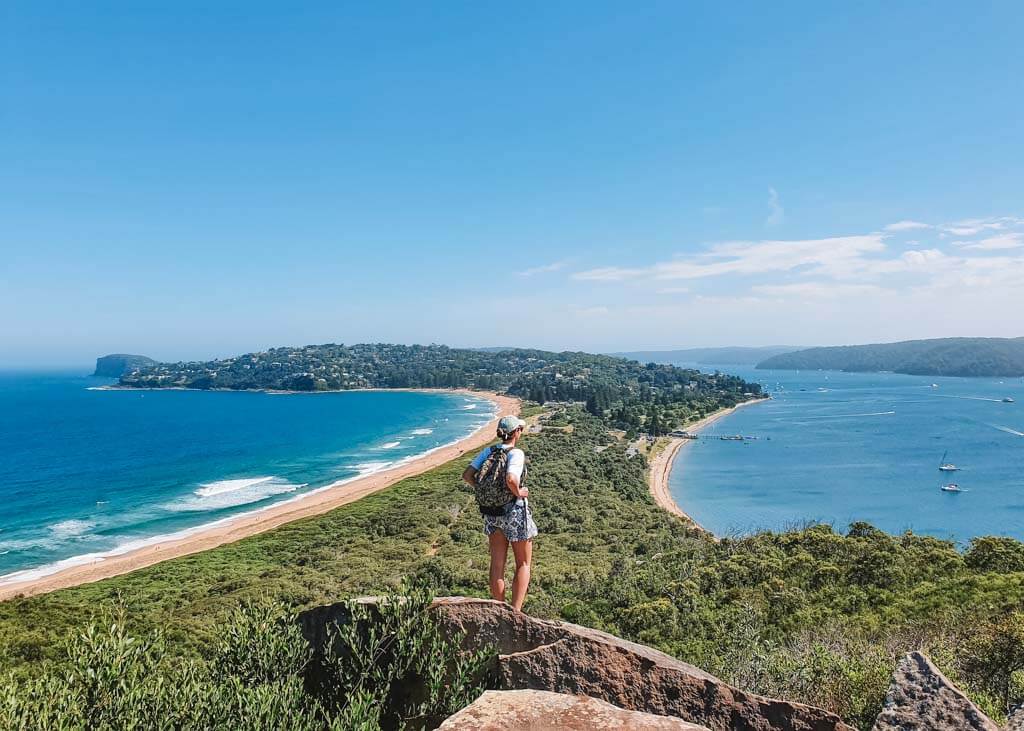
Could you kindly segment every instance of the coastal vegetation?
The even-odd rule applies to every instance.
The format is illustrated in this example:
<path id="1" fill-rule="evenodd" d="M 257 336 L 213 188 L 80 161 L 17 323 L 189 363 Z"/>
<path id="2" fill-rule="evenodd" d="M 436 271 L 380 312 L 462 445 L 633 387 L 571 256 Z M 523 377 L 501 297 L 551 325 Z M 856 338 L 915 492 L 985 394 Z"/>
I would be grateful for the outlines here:
<path id="1" fill-rule="evenodd" d="M 800 526 L 786 532 L 711 538 L 656 507 L 648 494 L 645 459 L 601 419 L 576 406 L 549 407 L 543 431 L 523 440 L 531 461 L 531 494 L 539 527 L 533 585 L 525 610 L 534 615 L 567 619 L 652 645 L 746 689 L 821 706 L 864 728 L 875 718 L 896 661 L 909 649 L 923 649 L 988 712 L 997 717 L 1024 696 L 1024 662 L 1018 650 L 1024 637 L 1024 545 L 1011 539 L 987 536 L 962 549 L 948 541 L 910 534 L 891 536 L 865 524 Z M 47 673 L 70 672 L 61 644 L 117 607 L 123 608 L 125 632 L 141 638 L 160 630 L 166 653 L 177 662 L 213 663 L 231 618 L 245 602 L 270 600 L 295 610 L 360 595 L 392 592 L 411 577 L 427 584 L 438 594 L 486 596 L 488 558 L 472 496 L 458 480 L 464 464 L 457 460 L 342 508 L 222 547 L 93 584 L 0 604 L 0 666 L 14 673 L 5 693 Z"/>
<path id="2" fill-rule="evenodd" d="M 279 602 L 243 603 L 219 629 L 219 637 L 206 659 L 172 657 L 159 630 L 144 638 L 131 636 L 120 617 L 113 614 L 103 626 L 92 624 L 67 640 L 60 665 L 48 666 L 35 676 L 11 677 L 0 686 L 0 729 L 226 729 L 261 729 L 368 731 L 433 728 L 451 714 L 472 702 L 482 692 L 491 652 L 462 653 L 454 641 L 445 639 L 427 608 L 432 598 L 422 587 L 412 587 L 371 607 L 348 601 L 345 621 L 330 624 L 327 641 L 315 652 L 303 636 L 294 615 Z"/>
<path id="3" fill-rule="evenodd" d="M 592 414 L 601 416 L 616 428 L 660 434 L 683 422 L 760 395 L 761 387 L 730 375 L 634 361 L 578 352 L 554 352 L 519 349 L 489 350 L 454 349 L 443 346 L 364 344 L 350 346 L 330 344 L 278 349 L 201 363 L 157 364 L 127 372 L 120 380 L 121 386 L 141 388 L 247 389 L 321 391 L 366 388 L 468 388 L 503 391 L 542 404 L 553 402 L 585 402 Z"/>
<path id="4" fill-rule="evenodd" d="M 888 371 L 912 375 L 978 377 L 1024 377 L 1024 337 L 1018 338 L 952 338 L 905 341 L 896 343 L 812 348 L 778 355 L 764 360 L 756 366 L 760 369 L 803 370 L 837 370 L 855 372 Z"/>

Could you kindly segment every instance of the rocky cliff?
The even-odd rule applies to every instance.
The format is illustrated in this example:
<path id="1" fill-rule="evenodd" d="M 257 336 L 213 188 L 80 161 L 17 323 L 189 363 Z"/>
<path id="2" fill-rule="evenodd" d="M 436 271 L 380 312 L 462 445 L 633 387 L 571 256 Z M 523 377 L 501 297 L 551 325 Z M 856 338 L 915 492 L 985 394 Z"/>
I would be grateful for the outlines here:
<path id="1" fill-rule="evenodd" d="M 118 378 L 137 369 L 156 365 L 157 361 L 145 356 L 128 354 L 111 354 L 97 358 L 94 376 Z"/>
<path id="2" fill-rule="evenodd" d="M 470 729 L 513 731 L 542 731 L 548 729 L 673 729 L 700 731 L 855 731 L 837 716 L 820 708 L 745 692 L 693 666 L 651 648 L 592 629 L 568 623 L 543 620 L 513 611 L 507 604 L 489 600 L 453 597 L 436 599 L 430 607 L 447 636 L 469 651 L 490 646 L 498 653 L 492 675 L 492 689 L 440 726 L 446 731 Z M 911 653 L 896 668 L 883 710 L 874 726 L 874 731 L 998 731 L 998 727 L 920 653 Z M 315 649 L 323 646 L 331 623 L 348 621 L 346 604 L 335 604 L 312 609 L 299 615 L 303 633 Z"/>

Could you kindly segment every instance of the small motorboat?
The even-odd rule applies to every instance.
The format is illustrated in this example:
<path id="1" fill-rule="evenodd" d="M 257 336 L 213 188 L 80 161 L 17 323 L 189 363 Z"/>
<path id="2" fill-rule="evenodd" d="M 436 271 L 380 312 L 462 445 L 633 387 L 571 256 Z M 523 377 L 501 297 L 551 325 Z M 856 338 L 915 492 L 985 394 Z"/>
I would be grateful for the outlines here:
<path id="1" fill-rule="evenodd" d="M 1008 403 L 1015 403 L 1015 400 L 1011 397 L 1004 397 L 1001 402 Z"/>
<path id="2" fill-rule="evenodd" d="M 949 483 L 951 484 L 941 485 L 940 490 L 947 492 L 960 493 L 966 491 L 956 483 Z"/>

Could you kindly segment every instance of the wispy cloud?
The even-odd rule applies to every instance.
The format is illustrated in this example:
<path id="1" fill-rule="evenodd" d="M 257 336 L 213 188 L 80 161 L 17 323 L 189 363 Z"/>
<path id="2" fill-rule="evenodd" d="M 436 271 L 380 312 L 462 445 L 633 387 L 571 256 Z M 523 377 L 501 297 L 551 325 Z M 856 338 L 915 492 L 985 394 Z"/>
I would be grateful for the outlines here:
<path id="1" fill-rule="evenodd" d="M 773 226 L 781 224 L 785 221 L 785 211 L 781 204 L 779 195 L 773 187 L 769 187 L 769 205 L 770 213 L 765 222 L 765 226 Z"/>
<path id="2" fill-rule="evenodd" d="M 573 279 L 610 282 L 647 277 L 657 280 L 689 280 L 733 274 L 748 275 L 792 270 L 802 268 L 808 272 L 837 275 L 849 268 L 866 253 L 882 251 L 885 247 L 882 234 L 795 241 L 773 240 L 750 242 L 727 242 L 714 245 L 702 254 L 661 262 L 645 268 L 604 267 L 575 273 Z"/>
<path id="3" fill-rule="evenodd" d="M 930 224 L 920 222 L 911 220 L 903 220 L 888 225 L 884 227 L 886 231 L 897 232 L 912 230 L 933 228 Z"/>
<path id="4" fill-rule="evenodd" d="M 571 274 L 572 279 L 587 281 L 600 281 L 611 282 L 637 278 L 642 276 L 647 272 L 641 268 L 625 268 L 612 266 L 610 267 L 601 267 Z"/>
<path id="5" fill-rule="evenodd" d="M 601 267 L 571 274 L 573 279 L 598 283 L 630 283 L 630 291 L 658 294 L 684 294 L 694 287 L 691 302 L 707 302 L 708 295 L 734 300 L 748 296 L 797 302 L 811 299 L 836 303 L 847 297 L 850 306 L 870 306 L 887 298 L 891 303 L 915 293 L 949 297 L 971 292 L 992 297 L 1016 298 L 1024 308 L 1024 219 L 1009 217 L 995 219 L 973 219 L 934 226 L 926 240 L 909 249 L 895 231 L 814 239 L 741 241 L 717 243 L 695 253 L 681 255 L 640 267 Z M 940 235 L 955 228 L 993 232 L 976 240 L 949 242 Z M 696 286 L 705 279 L 714 284 Z"/>
<path id="6" fill-rule="evenodd" d="M 1020 233 L 1006 233 L 971 242 L 955 242 L 955 244 L 963 249 L 985 251 L 993 251 L 1017 249 L 1024 247 L 1024 234 Z"/>
<path id="7" fill-rule="evenodd" d="M 876 285 L 862 284 L 843 284 L 832 282 L 805 282 L 781 285 L 761 285 L 752 287 L 751 291 L 764 296 L 788 298 L 792 297 L 812 299 L 844 297 L 854 295 L 868 295 L 880 292 L 881 288 Z"/>
<path id="8" fill-rule="evenodd" d="M 957 222 L 938 224 L 934 225 L 912 220 L 903 220 L 885 226 L 884 230 L 888 232 L 900 232 L 925 229 L 933 229 L 939 231 L 940 235 L 973 236 L 986 231 L 996 231 L 1005 229 L 1021 223 L 1021 219 L 1014 217 L 996 217 L 994 218 L 979 218 L 965 219 Z"/>
<path id="9" fill-rule="evenodd" d="M 518 273 L 520 277 L 531 277 L 540 274 L 549 273 L 561 270 L 567 266 L 569 262 L 565 260 L 561 260 L 547 264 L 537 266 L 523 270 Z"/>
<path id="10" fill-rule="evenodd" d="M 949 224 L 944 224 L 938 227 L 946 233 L 958 236 L 973 236 L 988 231 L 997 231 L 1021 223 L 1021 219 L 1014 217 L 1000 217 L 996 218 L 982 218 L 968 219 Z"/>

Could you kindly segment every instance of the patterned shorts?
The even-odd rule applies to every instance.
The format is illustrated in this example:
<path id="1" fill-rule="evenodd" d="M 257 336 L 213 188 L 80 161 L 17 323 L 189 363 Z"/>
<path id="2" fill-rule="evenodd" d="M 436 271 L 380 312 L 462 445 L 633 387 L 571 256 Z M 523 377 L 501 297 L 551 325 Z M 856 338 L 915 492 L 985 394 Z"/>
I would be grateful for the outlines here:
<path id="1" fill-rule="evenodd" d="M 517 542 L 530 540 L 539 534 L 527 500 L 517 500 L 507 505 L 504 515 L 496 516 L 484 515 L 484 533 L 489 536 L 497 530 L 501 530 L 510 542 Z"/>

